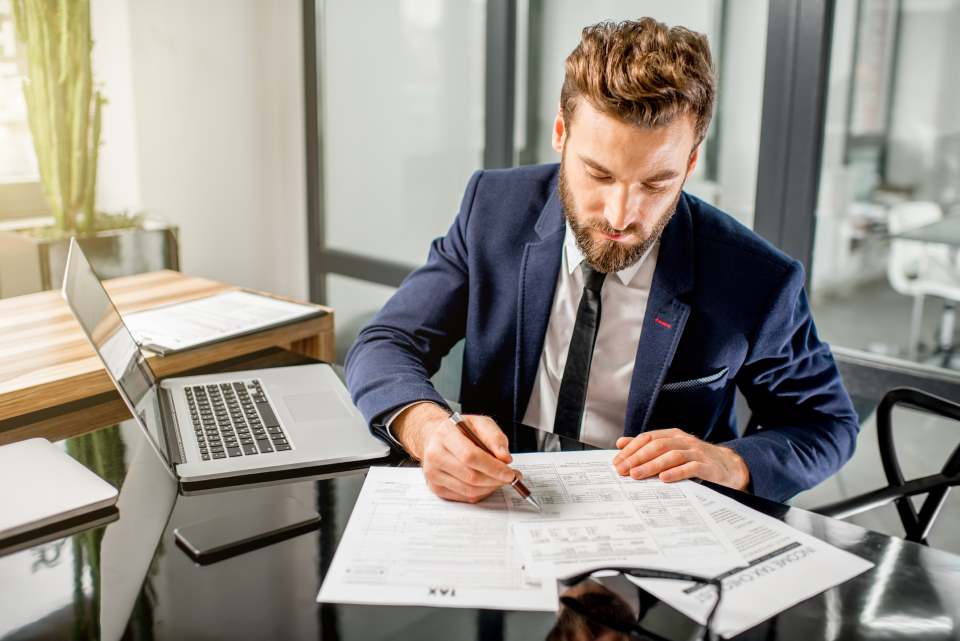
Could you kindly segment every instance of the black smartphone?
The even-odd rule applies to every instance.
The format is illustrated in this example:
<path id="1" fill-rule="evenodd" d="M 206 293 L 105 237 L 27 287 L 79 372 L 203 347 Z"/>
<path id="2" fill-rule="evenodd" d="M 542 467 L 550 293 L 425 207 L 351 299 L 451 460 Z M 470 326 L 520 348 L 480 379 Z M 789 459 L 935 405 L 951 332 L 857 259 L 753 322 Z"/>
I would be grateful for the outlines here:
<path id="1" fill-rule="evenodd" d="M 305 507 L 291 496 L 277 502 L 252 506 L 248 509 L 175 528 L 174 532 L 176 544 L 196 562 L 202 565 L 208 564 L 241 554 L 315 530 L 318 526 L 321 518 L 316 511 Z"/>

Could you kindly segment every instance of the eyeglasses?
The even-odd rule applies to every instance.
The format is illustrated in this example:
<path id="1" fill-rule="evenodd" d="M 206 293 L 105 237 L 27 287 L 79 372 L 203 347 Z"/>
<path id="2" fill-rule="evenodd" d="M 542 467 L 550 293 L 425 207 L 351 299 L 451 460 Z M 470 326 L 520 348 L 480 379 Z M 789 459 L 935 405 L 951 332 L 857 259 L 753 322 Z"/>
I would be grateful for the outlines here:
<path id="1" fill-rule="evenodd" d="M 716 641 L 717 635 L 713 628 L 713 622 L 721 600 L 723 587 L 720 579 L 656 569 L 620 567 L 601 567 L 564 578 L 558 579 L 558 585 L 568 589 L 591 580 L 604 589 L 603 580 L 618 576 L 640 578 L 663 579 L 694 583 L 698 586 L 713 586 L 716 590 L 716 598 L 707 615 L 705 624 L 701 628 L 696 638 L 702 641 Z M 615 631 L 633 638 L 646 639 L 662 639 L 664 638 L 642 627 L 640 621 L 646 613 L 647 608 L 641 606 L 635 616 L 627 615 L 622 611 L 629 607 L 614 595 L 610 594 L 608 599 L 584 598 L 592 595 L 575 596 L 563 593 L 560 597 L 560 603 L 593 624 Z M 641 597 L 646 593 L 634 582 L 625 579 L 624 583 L 630 583 Z M 622 607 L 618 609 L 609 607 L 612 601 L 620 601 Z M 641 604 L 645 601 L 641 598 Z"/>

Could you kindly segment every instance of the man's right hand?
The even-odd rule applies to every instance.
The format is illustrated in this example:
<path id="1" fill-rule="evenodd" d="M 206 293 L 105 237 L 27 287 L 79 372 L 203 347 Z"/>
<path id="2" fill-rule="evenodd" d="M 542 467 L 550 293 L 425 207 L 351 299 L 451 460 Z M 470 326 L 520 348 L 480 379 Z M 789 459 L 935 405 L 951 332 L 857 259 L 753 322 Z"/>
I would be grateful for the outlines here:
<path id="1" fill-rule="evenodd" d="M 485 498 L 503 485 L 511 483 L 520 473 L 508 467 L 512 459 L 507 447 L 507 438 L 494 421 L 488 417 L 477 415 L 463 415 L 464 419 L 473 431 L 496 456 L 490 456 L 465 437 L 450 419 L 448 410 L 432 402 L 423 402 L 405 409 L 391 422 L 390 431 L 411 455 L 420 461 L 428 485 L 435 494 L 445 499 L 464 502 L 475 503 Z"/>

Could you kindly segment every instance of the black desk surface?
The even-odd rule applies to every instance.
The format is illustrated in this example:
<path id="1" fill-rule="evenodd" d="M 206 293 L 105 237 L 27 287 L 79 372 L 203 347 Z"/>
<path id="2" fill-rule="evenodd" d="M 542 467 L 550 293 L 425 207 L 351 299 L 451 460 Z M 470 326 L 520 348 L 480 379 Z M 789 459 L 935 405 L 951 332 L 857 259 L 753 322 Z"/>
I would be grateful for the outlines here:
<path id="1" fill-rule="evenodd" d="M 119 520 L 0 557 L 0 640 L 27 639 L 305 639 L 330 641 L 359 639 L 542 640 L 554 624 L 555 614 L 542 613 L 372 606 L 317 605 L 314 600 L 365 477 L 363 468 L 328 478 L 313 477 L 189 496 L 181 495 L 134 423 L 129 422 L 67 441 L 68 451 L 120 488 Z M 846 583 L 810 599 L 738 637 L 746 639 L 960 639 L 960 557 L 797 509 L 730 491 L 735 498 L 834 545 L 875 562 L 876 567 Z M 173 531 L 178 526 L 272 503 L 289 496 L 315 508 L 323 516 L 319 530 L 210 565 L 197 566 L 175 545 Z"/>

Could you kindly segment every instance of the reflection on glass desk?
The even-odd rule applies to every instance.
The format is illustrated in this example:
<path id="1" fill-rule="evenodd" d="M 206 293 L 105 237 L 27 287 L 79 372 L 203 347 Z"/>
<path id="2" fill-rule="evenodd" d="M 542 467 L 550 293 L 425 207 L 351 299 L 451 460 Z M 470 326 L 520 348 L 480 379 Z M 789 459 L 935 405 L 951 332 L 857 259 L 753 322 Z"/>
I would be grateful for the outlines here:
<path id="1" fill-rule="evenodd" d="M 546 638 L 558 619 L 550 613 L 374 606 L 317 605 L 314 600 L 365 477 L 363 469 L 340 471 L 336 476 L 289 479 L 189 496 L 177 494 L 177 487 L 134 424 L 129 422 L 69 440 L 68 451 L 121 488 L 118 521 L 0 557 L 0 639 L 305 639 L 330 641 L 360 639 L 528 640 Z M 791 507 L 730 491 L 732 497 L 832 544 L 875 562 L 875 568 L 847 583 L 807 600 L 737 638 L 747 639 L 952 639 L 960 637 L 960 557 Z M 195 565 L 174 543 L 173 528 L 251 507 L 279 502 L 290 496 L 322 514 L 319 530 L 207 566 Z M 643 626 L 669 638 L 689 638 L 690 624 L 666 606 L 647 608 Z M 510 426 L 516 451 L 529 451 L 553 444 L 529 427 Z"/>

